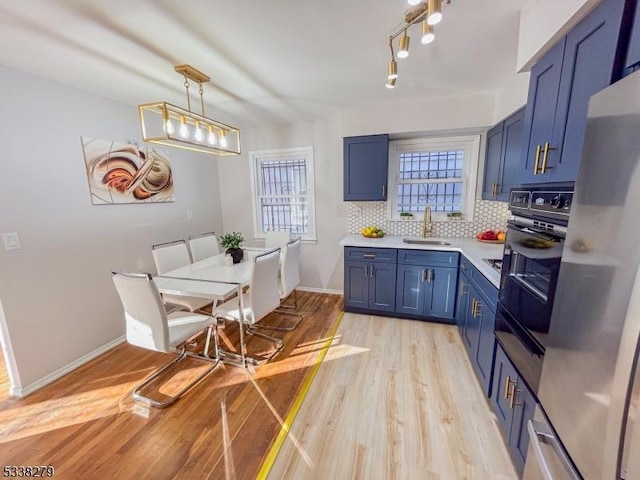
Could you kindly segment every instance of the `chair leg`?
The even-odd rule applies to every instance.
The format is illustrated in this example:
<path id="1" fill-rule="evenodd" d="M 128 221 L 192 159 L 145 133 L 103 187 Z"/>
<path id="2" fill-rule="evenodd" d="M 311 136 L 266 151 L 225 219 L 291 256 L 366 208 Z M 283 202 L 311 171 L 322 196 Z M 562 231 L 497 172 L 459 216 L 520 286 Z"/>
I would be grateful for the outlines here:
<path id="1" fill-rule="evenodd" d="M 262 322 L 253 325 L 253 328 L 257 328 L 278 331 L 283 331 L 287 332 L 292 331 L 299 326 L 304 317 L 304 315 L 298 312 L 297 290 L 293 290 L 293 293 L 288 297 L 282 300 L 281 306 L 274 310 L 274 312 L 279 314 L 297 317 L 297 320 L 292 324 L 284 327 L 272 325 Z M 294 306 L 284 305 L 289 297 L 293 297 L 294 301 Z"/>
<path id="2" fill-rule="evenodd" d="M 215 369 L 220 364 L 220 351 L 217 336 L 217 332 L 214 330 L 215 326 L 210 326 L 207 330 L 207 338 L 205 342 L 204 350 L 202 354 L 195 354 L 191 353 L 186 350 L 186 345 L 182 347 L 180 353 L 172 360 L 156 371 L 148 377 L 133 390 L 132 395 L 134 399 L 156 408 L 164 408 L 168 407 L 174 403 Z M 183 360 L 188 357 L 199 359 L 211 363 L 211 366 L 208 368 L 176 394 L 164 401 L 160 401 L 152 398 L 141 393 L 141 391 L 155 381 L 161 375 L 166 371 Z M 209 357 L 210 337 L 213 332 L 214 339 L 215 357 Z"/>
<path id="3" fill-rule="evenodd" d="M 254 335 L 265 339 L 275 344 L 275 350 L 265 357 L 261 357 L 245 354 L 246 362 L 254 365 L 258 365 L 269 361 L 284 348 L 285 344 L 281 339 L 258 332 L 254 330 L 253 326 L 244 325 L 239 323 L 239 328 L 246 328 L 247 334 Z M 241 354 L 225 350 L 220 347 L 220 355 L 223 359 L 223 363 L 228 363 L 235 366 L 244 367 L 242 364 L 242 356 Z M 228 320 L 235 320 L 229 317 Z M 218 317 L 222 319 L 227 317 Z"/>

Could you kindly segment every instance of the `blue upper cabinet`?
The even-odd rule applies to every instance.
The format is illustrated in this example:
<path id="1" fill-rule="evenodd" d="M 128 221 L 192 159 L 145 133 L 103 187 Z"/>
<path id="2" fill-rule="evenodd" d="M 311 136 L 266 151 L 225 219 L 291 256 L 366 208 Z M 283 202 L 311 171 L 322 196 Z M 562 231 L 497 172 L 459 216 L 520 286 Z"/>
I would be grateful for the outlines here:
<path id="1" fill-rule="evenodd" d="M 536 178 L 540 169 L 540 162 L 541 146 L 551 139 L 560 83 L 560 79 L 566 39 L 563 39 L 554 47 L 539 61 L 533 67 L 531 72 L 527 104 L 525 115 L 525 135 L 526 141 L 521 166 L 520 183 L 531 183 L 543 181 Z"/>
<path id="2" fill-rule="evenodd" d="M 635 7 L 635 11 L 633 16 L 633 20 L 625 64 L 626 69 L 630 71 L 635 68 L 636 69 L 640 67 L 640 2 L 638 2 Z"/>
<path id="3" fill-rule="evenodd" d="M 619 58 L 621 51 L 618 47 L 622 17 L 626 0 L 604 0 L 532 68 L 525 124 L 525 134 L 528 138 L 526 153 L 523 158 L 520 179 L 521 183 L 542 183 L 574 181 L 577 174 L 586 123 L 588 103 L 591 96 L 617 80 L 621 74 Z"/>
<path id="4" fill-rule="evenodd" d="M 343 160 L 344 164 L 343 173 L 344 186 L 343 195 L 345 201 L 387 201 L 388 159 L 388 146 L 389 140 L 388 135 L 373 135 L 371 136 L 350 137 L 344 138 L 343 149 Z"/>
<path id="5" fill-rule="evenodd" d="M 487 144 L 483 188 L 482 199 L 489 200 L 508 201 L 509 193 L 511 187 L 518 185 L 523 144 L 524 116 L 524 107 L 491 129 L 487 134 Z"/>

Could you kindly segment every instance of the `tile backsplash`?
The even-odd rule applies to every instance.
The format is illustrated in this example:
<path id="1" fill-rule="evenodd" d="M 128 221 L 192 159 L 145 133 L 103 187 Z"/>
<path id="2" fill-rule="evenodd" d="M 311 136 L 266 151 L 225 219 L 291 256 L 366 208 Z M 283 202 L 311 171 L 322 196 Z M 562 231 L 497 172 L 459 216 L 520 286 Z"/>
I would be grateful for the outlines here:
<path id="1" fill-rule="evenodd" d="M 508 203 L 482 200 L 476 200 L 473 221 L 463 221 L 453 220 L 433 223 L 433 236 L 443 238 L 473 238 L 479 232 L 491 229 L 504 229 L 509 218 Z M 362 228 L 369 225 L 374 225 L 382 229 L 387 235 L 408 236 L 422 236 L 422 221 L 414 220 L 408 220 L 392 221 L 387 219 L 387 202 L 348 202 L 349 222 L 349 233 L 359 233 Z"/>

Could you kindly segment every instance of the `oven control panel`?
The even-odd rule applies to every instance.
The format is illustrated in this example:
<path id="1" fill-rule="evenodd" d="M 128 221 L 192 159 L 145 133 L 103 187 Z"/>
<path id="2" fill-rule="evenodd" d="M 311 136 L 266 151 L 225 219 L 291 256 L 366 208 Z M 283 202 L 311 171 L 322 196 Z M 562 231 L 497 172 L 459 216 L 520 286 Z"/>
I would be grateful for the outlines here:
<path id="1" fill-rule="evenodd" d="M 568 221 L 571 209 L 573 198 L 573 186 L 560 187 L 556 187 L 540 185 L 530 186 L 532 187 L 517 187 L 511 190 L 510 194 L 509 207 L 513 215 L 520 216 L 547 221 L 554 221 L 565 226 Z"/>
<path id="2" fill-rule="evenodd" d="M 551 212 L 555 214 L 569 215 L 574 193 L 570 192 L 536 191 L 531 192 L 530 208 L 532 211 L 545 212 Z"/>

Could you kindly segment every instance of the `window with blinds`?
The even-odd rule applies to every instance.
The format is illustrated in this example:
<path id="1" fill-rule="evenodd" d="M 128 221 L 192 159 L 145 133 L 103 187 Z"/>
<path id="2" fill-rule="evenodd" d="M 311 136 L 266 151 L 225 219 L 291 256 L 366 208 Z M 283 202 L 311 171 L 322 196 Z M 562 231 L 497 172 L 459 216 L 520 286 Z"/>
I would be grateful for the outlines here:
<path id="1" fill-rule="evenodd" d="M 479 151 L 479 135 L 463 137 L 431 138 L 397 141 L 392 141 L 390 145 L 390 191 L 396 192 L 389 201 L 390 211 L 390 219 L 400 219 L 400 212 L 408 212 L 420 215 L 428 204 L 436 220 L 444 220 L 447 213 L 456 212 L 462 213 L 464 217 L 469 219 L 473 216 L 474 182 L 470 181 L 475 175 Z"/>
<path id="2" fill-rule="evenodd" d="M 315 225 L 313 196 L 313 150 L 311 146 L 306 148 L 259 151 L 250 153 L 252 169 L 254 197 L 254 237 L 259 238 L 264 238 L 264 232 L 271 231 L 286 231 L 306 239 L 315 240 Z"/>

